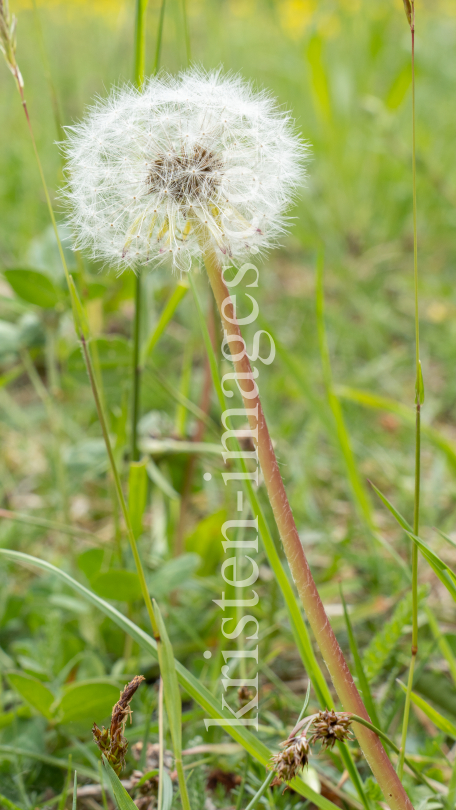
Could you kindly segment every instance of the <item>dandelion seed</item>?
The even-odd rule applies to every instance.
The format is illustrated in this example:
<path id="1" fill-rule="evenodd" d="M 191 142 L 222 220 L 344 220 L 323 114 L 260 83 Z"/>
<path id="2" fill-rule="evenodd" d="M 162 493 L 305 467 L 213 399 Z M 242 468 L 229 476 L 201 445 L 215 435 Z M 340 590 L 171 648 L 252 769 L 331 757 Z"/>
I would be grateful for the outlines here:
<path id="1" fill-rule="evenodd" d="M 88 248 L 94 258 L 123 270 L 161 262 L 170 258 L 177 271 L 187 272 L 209 247 L 221 261 L 242 262 L 252 253 L 264 252 L 274 246 L 287 226 L 286 212 L 304 178 L 304 161 L 308 148 L 297 136 L 290 116 L 265 92 L 257 93 L 238 77 L 192 69 L 174 78 L 165 74 L 151 78 L 141 91 L 129 86 L 113 91 L 109 98 L 97 102 L 80 124 L 68 128 L 68 138 L 63 147 L 67 158 L 67 186 L 65 192 L 77 248 Z M 145 223 L 138 232 L 138 223 Z"/>

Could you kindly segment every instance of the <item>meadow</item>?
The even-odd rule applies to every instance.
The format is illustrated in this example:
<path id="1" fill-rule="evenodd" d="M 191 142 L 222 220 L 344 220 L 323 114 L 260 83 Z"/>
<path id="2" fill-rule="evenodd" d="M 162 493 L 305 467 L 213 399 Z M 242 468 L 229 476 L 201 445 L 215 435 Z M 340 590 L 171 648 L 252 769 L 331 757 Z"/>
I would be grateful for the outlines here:
<path id="1" fill-rule="evenodd" d="M 239 600 L 239 590 L 223 577 L 222 526 L 240 513 L 234 490 L 225 485 L 221 443 L 223 400 L 216 382 L 233 367 L 221 352 L 220 321 L 204 269 L 194 267 L 190 280 L 165 265 L 143 270 L 139 343 L 141 379 L 138 425 L 139 460 L 132 461 L 132 370 L 134 346 L 135 278 L 73 251 L 61 195 L 65 171 L 60 143 L 96 97 L 106 97 L 111 87 L 134 81 L 135 0 L 10 0 L 10 11 L 17 16 L 17 60 L 24 79 L 24 93 L 73 288 L 70 294 L 21 100 L 7 64 L 0 63 L 0 806 L 8 810 L 130 808 L 169 810 L 383 808 L 389 805 L 354 738 L 325 749 L 313 744 L 310 761 L 290 788 L 271 786 L 271 760 L 303 714 L 342 708 L 294 587 L 263 477 L 244 500 L 243 519 L 261 514 L 256 605 L 227 611 L 213 600 Z M 425 396 L 422 406 L 420 523 L 415 545 L 415 353 L 410 32 L 400 0 L 151 0 L 144 16 L 146 76 L 161 68 L 174 74 L 192 64 L 239 73 L 257 88 L 268 88 L 293 118 L 310 151 L 307 180 L 291 212 L 291 226 L 278 248 L 258 262 L 258 322 L 242 329 L 250 345 L 257 329 L 267 330 L 276 344 L 273 363 L 260 365 L 258 387 L 299 536 L 327 613 L 374 726 L 380 731 L 394 767 L 398 767 L 414 620 L 419 635 L 402 782 L 416 810 L 456 807 L 456 529 L 454 523 L 456 491 L 456 343 L 455 234 L 456 166 L 454 161 L 456 8 L 450 0 L 416 2 L 416 164 L 420 337 Z M 138 674 L 144 677 L 125 712 L 126 762 L 117 779 L 105 764 L 92 734 L 93 724 L 108 726 L 120 691 Z M 258 728 L 205 725 L 205 719 L 229 718 L 222 697 L 238 712 L 254 699 L 258 675 Z M 232 614 L 238 623 L 247 612 L 256 621 L 228 639 L 221 620 Z M 417 616 L 411 589 L 413 547 L 418 549 Z M 158 632 L 151 632 L 143 587 L 151 596 Z M 258 660 L 234 655 L 258 646 Z M 247 275 L 237 289 L 251 294 Z M 94 390 L 105 418 L 104 436 Z M 221 679 L 237 681 L 227 693 Z M 82 347 L 91 359 L 91 381 Z"/>

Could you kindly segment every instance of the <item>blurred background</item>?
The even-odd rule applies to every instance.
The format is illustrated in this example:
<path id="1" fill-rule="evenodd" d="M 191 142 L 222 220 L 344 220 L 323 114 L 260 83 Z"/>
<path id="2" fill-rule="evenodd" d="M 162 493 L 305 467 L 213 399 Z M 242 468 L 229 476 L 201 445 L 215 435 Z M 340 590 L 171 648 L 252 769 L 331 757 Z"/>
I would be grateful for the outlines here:
<path id="1" fill-rule="evenodd" d="M 342 644 L 348 645 L 338 586 L 342 581 L 361 649 L 372 666 L 371 679 L 391 729 L 398 728 L 401 700 L 393 680 L 406 672 L 409 652 L 410 610 L 406 576 L 394 553 L 408 565 L 409 543 L 369 487 L 370 478 L 410 521 L 413 508 L 414 442 L 414 358 L 410 35 L 401 0 L 186 0 L 187 30 L 181 0 L 166 0 L 160 66 L 173 73 L 192 63 L 239 72 L 256 87 L 269 89 L 292 112 L 303 138 L 311 145 L 308 180 L 283 245 L 262 263 L 257 295 L 263 326 L 277 339 L 277 356 L 272 366 L 261 368 L 260 389 L 294 514 L 314 572 Z M 0 525 L 0 544 L 48 559 L 110 599 L 118 597 L 118 581 L 101 576 L 114 570 L 133 570 L 115 506 L 100 429 L 72 321 L 68 295 L 23 112 L 13 79 L 3 63 L 0 67 L 0 347 L 0 504 L 8 513 Z M 213 447 L 197 457 L 188 482 L 188 454 L 171 452 L 165 442 L 192 440 L 198 427 L 195 414 L 184 410 L 176 390 L 198 405 L 204 392 L 205 355 L 190 294 L 179 305 L 143 376 L 141 435 L 155 443 L 138 537 L 157 595 L 163 600 L 176 655 L 216 689 L 220 660 L 202 664 L 201 650 L 220 647 L 219 615 L 210 600 L 222 590 L 220 527 L 232 507 L 221 483 L 221 458 L 217 452 L 219 413 L 213 396 L 210 414 L 214 425 L 203 437 Z M 456 226 L 455 95 L 456 4 L 451 0 L 416 2 L 417 167 L 421 348 L 426 395 L 423 440 L 422 537 L 451 565 L 456 561 L 455 549 L 435 532 L 435 526 L 456 539 L 455 513 L 456 483 Z M 134 0 L 9 1 L 18 19 L 18 58 L 37 144 L 63 236 L 68 237 L 58 194 L 64 179 L 58 143 L 93 100 L 133 78 Z M 0 664 L 62 689 L 66 679 L 125 683 L 126 674 L 147 671 L 152 686 L 157 672 L 117 630 L 52 579 L 1 564 Z M 116 454 L 126 479 L 133 300 L 133 274 L 118 276 L 70 252 L 66 255 L 87 307 Z M 304 693 L 304 679 L 272 573 L 263 559 L 261 620 L 267 628 L 264 712 L 276 711 L 270 678 L 293 682 L 289 689 Z M 34 711 L 3 725 L 0 740 L 41 747 L 44 733 L 50 751 L 75 750 L 74 737 L 89 747 L 91 713 L 81 709 L 50 729 Z M 424 611 L 422 693 L 444 711 L 456 711 L 447 669 Z M 167 268 L 146 274 L 143 304 L 143 339 L 151 332 L 177 281 Z M 452 651 L 456 654 L 456 628 L 453 602 L 428 568 L 421 564 L 421 582 Z M 325 326 L 333 377 L 323 371 L 315 308 L 315 256 L 324 247 Z M 50 280 L 51 297 L 47 302 L 11 285 L 13 269 L 35 269 Z M 73 525 L 97 535 L 98 543 L 32 524 L 14 522 L 11 512 Z M 413 715 L 411 749 L 432 755 L 444 741 Z M 147 15 L 146 73 L 154 69 L 160 2 L 150 0 Z M 58 792 L 62 771 L 33 762 L 32 788 L 41 799 L 46 786 Z M 387 621 L 393 634 L 377 660 L 368 643 Z M 22 704 L 23 694 L 5 681 L 4 713 Z M 7 757 L 0 764 L 12 800 L 19 789 Z M 122 609 L 139 618 L 141 611 L 126 583 Z M 213 316 L 204 274 L 196 278 L 208 319 Z M 96 722 L 109 714 L 104 703 Z"/>

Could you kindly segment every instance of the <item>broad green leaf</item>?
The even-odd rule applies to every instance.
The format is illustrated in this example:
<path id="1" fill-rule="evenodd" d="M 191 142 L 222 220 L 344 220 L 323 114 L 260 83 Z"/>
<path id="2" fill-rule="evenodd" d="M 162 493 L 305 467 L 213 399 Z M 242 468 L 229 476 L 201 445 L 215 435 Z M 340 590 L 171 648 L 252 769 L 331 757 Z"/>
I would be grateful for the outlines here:
<path id="1" fill-rule="evenodd" d="M 4 275 L 15 293 L 23 300 L 44 308 L 53 308 L 59 300 L 60 296 L 58 291 L 48 276 L 45 275 L 39 271 L 28 269 L 12 269 L 4 271 Z"/>
<path id="2" fill-rule="evenodd" d="M 75 580 L 68 574 L 45 561 L 23 553 L 0 548 L 0 556 L 27 566 L 32 565 L 56 576 L 68 586 L 85 597 L 90 602 L 96 606 L 134 639 L 142 649 L 158 661 L 157 645 L 154 639 L 111 605 Z M 220 707 L 220 702 L 196 677 L 176 660 L 175 667 L 179 682 L 188 695 L 200 705 L 210 718 L 220 721 L 232 720 L 232 715 Z M 253 734 L 245 728 L 227 725 L 225 731 L 249 753 L 266 768 L 270 762 L 270 752 L 266 745 Z M 316 805 L 321 810 L 337 810 L 336 805 L 307 786 L 299 777 L 292 781 L 293 789 Z"/>
<path id="3" fill-rule="evenodd" d="M 32 715 L 29 706 L 23 706 L 18 706 L 14 711 L 10 711 L 6 712 L 0 714 L 0 729 L 4 728 L 10 725 L 14 722 L 17 717 L 22 718 L 28 718 Z"/>
<path id="4" fill-rule="evenodd" d="M 49 720 L 52 716 L 51 707 L 55 700 L 53 693 L 40 681 L 30 675 L 27 675 L 20 672 L 8 672 L 8 679 L 11 685 L 21 696 L 24 700 Z"/>
<path id="5" fill-rule="evenodd" d="M 147 472 L 147 460 L 145 459 L 139 462 L 133 462 L 130 464 L 128 489 L 128 506 L 133 532 L 136 539 L 141 535 L 142 531 L 143 516 L 147 503 L 147 491 L 148 487 Z"/>
<path id="6" fill-rule="evenodd" d="M 20 331 L 17 325 L 0 319 L 0 358 L 6 357 L 9 355 L 17 353 L 20 348 Z M 23 369 L 21 365 L 21 374 Z"/>
<path id="7" fill-rule="evenodd" d="M 104 557 L 104 549 L 100 548 L 91 548 L 93 549 L 88 549 L 80 554 L 77 559 L 78 568 L 85 574 L 89 581 L 90 581 L 98 575 L 102 566 Z"/>
<path id="8" fill-rule="evenodd" d="M 196 572 L 201 561 L 199 556 L 195 554 L 183 554 L 177 558 L 164 563 L 155 573 L 148 577 L 148 586 L 151 593 L 156 598 L 160 598 L 167 595 L 177 588 L 182 587 L 189 587 L 192 575 Z"/>
<path id="9" fill-rule="evenodd" d="M 96 593 L 105 599 L 109 599 L 121 601 L 130 602 L 141 599 L 142 595 L 139 578 L 137 573 L 132 571 L 114 569 L 109 571 L 103 572 L 95 576 L 91 581 L 91 585 Z"/>
<path id="10" fill-rule="evenodd" d="M 114 771 L 103 755 L 102 759 L 104 767 L 104 773 L 106 774 L 114 799 L 119 810 L 137 810 L 137 807 Z"/>
<path id="11" fill-rule="evenodd" d="M 422 698 L 412 691 L 411 694 L 411 699 L 416 706 L 421 709 L 437 728 L 446 734 L 456 740 L 456 725 L 442 715 Z M 399 680 L 397 681 L 404 693 L 407 692 L 406 686 Z"/>
<path id="12" fill-rule="evenodd" d="M 111 715 L 112 709 L 119 699 L 120 689 L 110 681 L 102 681 L 93 679 L 82 682 L 76 682 L 67 686 L 61 699 L 55 708 L 59 721 L 64 724 L 72 722 L 83 721 L 95 722 L 99 723 Z"/>

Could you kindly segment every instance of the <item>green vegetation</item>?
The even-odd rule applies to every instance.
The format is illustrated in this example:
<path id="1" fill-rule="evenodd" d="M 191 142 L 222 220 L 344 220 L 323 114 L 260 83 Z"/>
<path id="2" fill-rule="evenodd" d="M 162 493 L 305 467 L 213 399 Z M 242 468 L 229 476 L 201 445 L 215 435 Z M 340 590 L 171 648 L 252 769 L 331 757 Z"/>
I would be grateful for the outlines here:
<path id="1" fill-rule="evenodd" d="M 277 346 L 274 363 L 259 366 L 259 390 L 298 530 L 321 596 L 372 721 L 398 772 L 413 625 L 412 553 L 418 556 L 418 655 L 409 685 L 410 711 L 402 781 L 415 808 L 456 808 L 456 600 L 455 552 L 456 444 L 454 424 L 456 340 L 454 103 L 455 9 L 450 1 L 416 5 L 416 176 L 421 360 L 426 391 L 422 412 L 420 521 L 415 513 L 415 344 L 410 37 L 402 2 L 357 0 L 162 0 L 19 3 L 9 9 L 18 16 L 17 58 L 24 80 L 24 92 L 71 279 L 68 287 L 20 98 L 4 60 L 0 66 L 0 541 L 0 808 L 130 808 L 170 810 L 345 807 L 379 810 L 385 800 L 355 739 L 341 735 L 335 748 L 313 745 L 309 766 L 293 779 L 291 791 L 272 785 L 268 764 L 295 727 L 324 708 L 343 711 L 297 598 L 263 482 L 246 488 L 242 517 L 259 516 L 257 605 L 221 610 L 220 601 L 244 599 L 246 591 L 222 579 L 224 521 L 240 518 L 234 489 L 224 486 L 220 417 L 225 404 L 219 378 L 233 368 L 221 355 L 219 319 L 205 272 L 180 280 L 166 266 L 143 273 L 140 288 L 131 272 L 120 275 L 72 252 L 58 193 L 64 177 L 58 141 L 96 95 L 104 96 L 112 85 L 135 80 L 161 66 L 173 73 L 186 66 L 190 57 L 207 68 L 222 65 L 271 90 L 292 113 L 312 152 L 307 185 L 294 209 L 291 232 L 259 268 L 259 324 L 242 328 L 249 346 L 257 328 L 269 330 Z M 118 775 L 124 750 L 112 769 L 92 738 L 92 725 L 108 727 L 121 690 L 138 674 L 146 678 L 125 709 L 118 730 L 128 741 L 125 767 Z M 259 728 L 225 723 L 255 697 L 254 675 L 259 679 Z M 132 353 L 138 355 L 141 380 L 136 441 L 132 441 Z M 236 638 L 232 632 L 245 613 L 255 616 Z M 134 44 L 145 33 L 145 54 Z M 139 289 L 141 318 L 134 321 Z M 242 407 L 236 394 L 227 407 Z"/>

